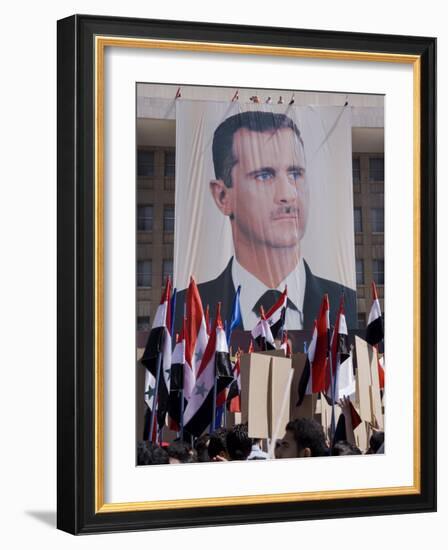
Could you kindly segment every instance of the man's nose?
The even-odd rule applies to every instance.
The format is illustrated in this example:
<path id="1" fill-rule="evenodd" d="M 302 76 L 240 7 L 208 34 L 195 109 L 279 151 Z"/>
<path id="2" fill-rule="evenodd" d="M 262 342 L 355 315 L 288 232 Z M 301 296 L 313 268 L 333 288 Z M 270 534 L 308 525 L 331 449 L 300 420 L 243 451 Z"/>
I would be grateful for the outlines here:
<path id="1" fill-rule="evenodd" d="M 275 201 L 280 204 L 283 203 L 289 203 L 294 202 L 297 198 L 297 190 L 294 182 L 289 178 L 287 173 L 281 173 L 277 175 L 275 183 Z"/>

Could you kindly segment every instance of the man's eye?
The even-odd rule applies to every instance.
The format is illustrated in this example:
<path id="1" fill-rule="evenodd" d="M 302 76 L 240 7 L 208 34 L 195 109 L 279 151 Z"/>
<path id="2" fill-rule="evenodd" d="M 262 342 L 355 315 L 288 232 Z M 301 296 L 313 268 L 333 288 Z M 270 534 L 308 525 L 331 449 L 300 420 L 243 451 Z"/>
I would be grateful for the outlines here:
<path id="1" fill-rule="evenodd" d="M 267 171 L 263 171 L 256 174 L 255 175 L 255 180 L 260 181 L 266 181 L 270 180 L 273 176 L 273 175 L 271 172 Z"/>
<path id="2" fill-rule="evenodd" d="M 290 178 L 296 180 L 302 178 L 304 175 L 304 170 L 298 169 L 296 170 L 290 171 L 289 174 Z"/>

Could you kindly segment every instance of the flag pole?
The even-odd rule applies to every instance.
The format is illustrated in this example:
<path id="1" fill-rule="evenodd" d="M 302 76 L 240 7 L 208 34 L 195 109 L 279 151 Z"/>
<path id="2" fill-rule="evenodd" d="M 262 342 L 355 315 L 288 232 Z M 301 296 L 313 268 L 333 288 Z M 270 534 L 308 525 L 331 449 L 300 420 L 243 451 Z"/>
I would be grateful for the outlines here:
<path id="1" fill-rule="evenodd" d="M 332 403 L 331 424 L 331 438 L 330 436 L 331 449 L 332 449 L 334 441 L 335 429 L 335 402 L 334 404 L 335 391 L 333 373 L 331 350 L 330 351 L 330 370 L 331 378 L 330 382 L 331 386 L 331 399 Z"/>
<path id="2" fill-rule="evenodd" d="M 213 397 L 212 412 L 212 422 L 210 432 L 211 433 L 215 432 L 216 414 L 217 391 L 217 386 L 216 365 L 216 356 L 215 354 L 214 375 Z"/>
<path id="3" fill-rule="evenodd" d="M 180 403 L 180 435 L 181 441 L 183 441 L 184 425 L 184 392 L 183 387 L 180 393 L 180 395 L 181 402 Z"/>
<path id="4" fill-rule="evenodd" d="M 149 439 L 152 443 L 153 434 L 154 430 L 154 420 L 156 417 L 157 402 L 158 392 L 158 388 L 160 379 L 160 375 L 162 359 L 162 351 L 159 351 L 157 358 L 156 375 L 156 379 L 154 391 L 153 406 L 151 413 L 151 419 Z"/>
<path id="5" fill-rule="evenodd" d="M 329 331 L 329 341 L 330 341 L 328 346 L 329 354 L 330 378 L 331 396 L 332 408 L 331 419 L 331 423 L 330 432 L 331 430 L 330 439 L 330 452 L 332 452 L 333 442 L 334 442 L 335 426 L 335 416 L 334 393 L 334 388 L 332 356 L 330 333 L 332 331 Z"/>

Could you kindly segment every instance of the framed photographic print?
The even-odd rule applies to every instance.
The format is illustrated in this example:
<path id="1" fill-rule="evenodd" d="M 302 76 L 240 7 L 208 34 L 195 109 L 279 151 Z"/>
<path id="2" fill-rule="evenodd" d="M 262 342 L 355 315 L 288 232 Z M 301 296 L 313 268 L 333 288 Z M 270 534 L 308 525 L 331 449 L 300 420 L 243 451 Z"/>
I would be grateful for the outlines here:
<path id="1" fill-rule="evenodd" d="M 76 15 L 58 22 L 58 527 L 73 534 L 433 511 L 436 507 L 436 440 L 435 39 Z"/>

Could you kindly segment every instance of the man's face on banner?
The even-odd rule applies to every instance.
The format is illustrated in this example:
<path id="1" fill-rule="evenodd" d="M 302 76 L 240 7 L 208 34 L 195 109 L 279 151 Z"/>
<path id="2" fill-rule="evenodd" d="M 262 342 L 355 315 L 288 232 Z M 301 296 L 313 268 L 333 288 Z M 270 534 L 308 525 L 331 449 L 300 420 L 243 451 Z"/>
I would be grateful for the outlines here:
<path id="1" fill-rule="evenodd" d="M 229 209 L 233 215 L 234 231 L 234 238 L 258 245 L 280 248 L 296 247 L 304 234 L 307 220 L 309 195 L 305 179 L 305 162 L 303 148 L 296 134 L 289 127 L 275 132 L 257 132 L 241 128 L 234 134 L 233 145 L 233 156 L 237 161 L 231 171 L 232 187 L 229 191 Z"/>

